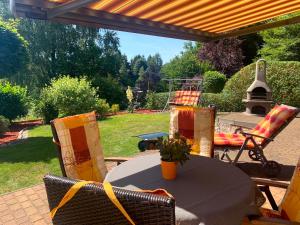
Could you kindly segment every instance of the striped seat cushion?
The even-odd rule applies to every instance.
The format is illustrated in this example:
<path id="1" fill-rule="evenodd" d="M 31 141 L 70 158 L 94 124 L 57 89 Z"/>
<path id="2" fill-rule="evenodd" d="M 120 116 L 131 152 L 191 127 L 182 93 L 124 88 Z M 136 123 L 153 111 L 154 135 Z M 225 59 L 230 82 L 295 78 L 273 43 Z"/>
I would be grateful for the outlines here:
<path id="1" fill-rule="evenodd" d="M 245 140 L 245 138 L 242 134 L 226 133 L 216 133 L 214 137 L 214 145 L 219 146 L 228 146 L 241 147 Z M 247 147 L 250 148 L 254 148 L 254 146 L 253 142 L 249 141 L 247 144 Z"/>
<path id="2" fill-rule="evenodd" d="M 174 99 L 169 103 L 176 105 L 193 106 L 197 105 L 201 94 L 201 92 L 197 91 L 176 91 Z"/>
<path id="3" fill-rule="evenodd" d="M 299 157 L 297 165 L 295 168 L 294 173 L 286 193 L 282 201 L 280 207 L 281 216 L 295 222 L 300 222 L 300 159 Z"/>
<path id="4" fill-rule="evenodd" d="M 188 106 L 176 106 L 171 109 L 170 122 L 170 137 L 172 138 L 176 132 L 185 137 L 192 146 L 191 154 L 199 155 L 209 157 L 213 157 L 213 149 L 214 127 L 214 110 L 210 108 L 199 108 Z"/>
<path id="5" fill-rule="evenodd" d="M 292 117 L 294 116 L 297 111 L 297 108 L 285 105 L 275 105 L 273 109 L 269 112 L 263 120 L 259 122 L 256 126 L 251 132 L 251 133 L 264 137 L 268 138 L 270 137 L 281 128 L 283 124 Z M 265 140 L 260 140 L 261 143 Z"/>
<path id="6" fill-rule="evenodd" d="M 60 145 L 62 158 L 66 173 L 69 178 L 92 181 L 102 182 L 107 172 L 106 166 L 105 166 L 102 148 L 100 142 L 100 136 L 95 112 L 94 112 L 84 114 L 55 119 L 54 124 L 58 137 Z"/>
<path id="7" fill-rule="evenodd" d="M 254 129 L 249 132 L 250 133 L 264 137 L 264 138 L 255 137 L 254 138 L 257 144 L 262 144 L 266 141 L 265 137 L 266 138 L 270 138 L 276 132 L 290 119 L 294 116 L 297 111 L 297 108 L 285 105 L 275 105 L 275 107 L 267 114 L 265 118 L 258 123 Z M 221 133 L 215 133 L 214 144 L 220 146 L 237 146 L 237 147 L 242 145 L 245 139 L 244 135 L 239 134 Z M 253 148 L 254 146 L 253 142 L 249 141 L 247 144 L 247 148 Z"/>

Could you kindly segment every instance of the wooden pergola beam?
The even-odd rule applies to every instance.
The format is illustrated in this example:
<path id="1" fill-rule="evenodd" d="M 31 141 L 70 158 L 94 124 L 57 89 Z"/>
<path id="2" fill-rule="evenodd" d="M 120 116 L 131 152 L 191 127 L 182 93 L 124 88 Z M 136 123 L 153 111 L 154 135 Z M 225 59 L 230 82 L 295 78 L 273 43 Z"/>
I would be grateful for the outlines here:
<path id="1" fill-rule="evenodd" d="M 67 2 L 59 5 L 53 8 L 49 9 L 49 10 L 47 13 L 47 18 L 50 19 L 51 19 L 64 14 L 73 10 L 75 10 L 83 7 L 89 4 L 100 0 L 71 0 Z"/>
<path id="2" fill-rule="evenodd" d="M 254 26 L 238 30 L 229 32 L 227 33 L 222 33 L 218 35 L 214 38 L 214 40 L 218 40 L 219 39 L 233 37 L 242 36 L 253 33 L 257 33 L 257 32 L 261 31 L 278 27 L 291 25 L 295 24 L 300 23 L 300 16 L 296 16 L 291 18 L 274 22 L 262 24 L 260 25 L 254 25 Z"/>

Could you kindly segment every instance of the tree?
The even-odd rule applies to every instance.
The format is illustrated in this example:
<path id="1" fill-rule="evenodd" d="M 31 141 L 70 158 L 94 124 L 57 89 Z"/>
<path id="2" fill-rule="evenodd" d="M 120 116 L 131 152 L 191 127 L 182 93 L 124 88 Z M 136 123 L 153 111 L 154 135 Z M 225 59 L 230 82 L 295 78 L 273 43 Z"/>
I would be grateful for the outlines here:
<path id="1" fill-rule="evenodd" d="M 2 17 L 4 19 L 8 19 L 12 17 L 12 15 L 11 14 L 8 5 L 9 7 L 9 0 L 0 0 L 0 17 Z"/>
<path id="2" fill-rule="evenodd" d="M 119 104 L 122 109 L 126 108 L 126 103 L 125 88 L 121 86 L 117 79 L 116 79 L 109 75 L 108 77 L 101 76 L 97 76 L 92 79 L 92 86 L 97 88 L 97 95 L 102 99 L 106 99 L 109 104 L 111 105 L 115 104 Z"/>
<path id="3" fill-rule="evenodd" d="M 19 27 L 20 32 L 29 43 L 29 50 L 32 63 L 40 67 L 40 71 L 48 78 L 47 82 L 61 74 L 68 74 L 71 76 L 78 76 L 84 74 L 88 76 L 99 70 L 100 57 L 99 59 L 100 52 L 99 48 L 96 44 L 95 40 L 99 38 L 98 30 L 93 28 L 88 28 L 72 25 L 67 25 L 52 23 L 53 22 L 26 20 L 25 19 L 20 22 Z M 42 81 L 43 84 L 46 81 Z"/>
<path id="4" fill-rule="evenodd" d="M 241 46 L 241 41 L 236 38 L 230 38 L 226 39 L 222 39 L 222 40 L 205 43 L 199 52 L 199 58 L 204 61 L 209 61 L 218 71 L 223 73 L 229 76 L 233 75 L 236 72 L 243 66 L 243 56 Z"/>
<path id="5" fill-rule="evenodd" d="M 151 90 L 154 91 L 157 89 L 157 85 L 159 82 L 161 78 L 160 71 L 163 63 L 161 58 L 159 54 L 155 54 L 154 56 L 148 56 L 147 61 L 147 68 L 145 71 L 143 66 L 140 67 L 139 73 L 139 77 L 136 83 L 136 87 L 137 86 L 143 91 L 147 91 Z"/>
<path id="6" fill-rule="evenodd" d="M 0 19 L 0 76 L 9 77 L 14 74 L 24 69 L 28 62 L 28 54 L 27 47 L 28 45 L 24 38 L 20 35 L 16 28 L 16 23 L 12 21 L 6 22 Z"/>
<path id="7" fill-rule="evenodd" d="M 131 69 L 134 77 L 135 76 L 137 79 L 141 68 L 142 66 L 145 71 L 147 68 L 147 62 L 144 56 L 138 55 L 134 57 L 131 61 Z"/>
<path id="8" fill-rule="evenodd" d="M 200 43 L 192 44 L 191 42 L 187 42 L 184 47 L 184 51 L 179 55 L 172 59 L 170 62 L 163 65 L 161 72 L 165 78 L 191 78 L 200 75 L 209 70 L 213 70 L 213 68 L 209 63 L 200 61 L 197 56 L 199 49 L 202 45 Z"/>
<path id="9" fill-rule="evenodd" d="M 259 49 L 263 46 L 263 41 L 262 36 L 256 33 L 252 33 L 254 34 L 251 34 L 239 37 L 240 40 L 242 41 L 241 46 L 243 57 L 243 63 L 244 65 L 248 65 L 250 64 L 257 58 Z"/>
<path id="10" fill-rule="evenodd" d="M 259 52 L 262 58 L 269 60 L 286 61 L 300 61 L 300 35 L 299 37 L 300 29 L 300 25 L 298 24 L 291 25 L 272 29 L 271 29 L 260 32 L 260 34 L 263 38 L 264 44 L 262 48 Z M 282 18 L 288 18 L 288 15 Z"/>

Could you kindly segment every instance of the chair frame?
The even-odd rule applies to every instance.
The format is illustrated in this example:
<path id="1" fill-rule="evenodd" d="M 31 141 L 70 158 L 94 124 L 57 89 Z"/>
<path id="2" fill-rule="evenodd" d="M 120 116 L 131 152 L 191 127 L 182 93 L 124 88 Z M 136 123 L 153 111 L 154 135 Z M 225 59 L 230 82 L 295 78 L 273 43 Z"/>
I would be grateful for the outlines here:
<path id="1" fill-rule="evenodd" d="M 252 179 L 257 185 L 261 191 L 265 193 L 268 200 L 273 210 L 278 211 L 278 207 L 270 190 L 270 187 L 275 187 L 287 189 L 289 185 L 288 183 L 281 182 L 279 181 L 266 179 L 256 178 L 252 178 Z M 281 219 L 276 219 L 276 221 L 273 220 L 266 217 L 260 216 L 250 216 L 248 220 L 249 221 L 244 221 L 242 225 L 249 225 L 253 224 L 258 225 L 300 225 L 300 223 Z"/>
<path id="2" fill-rule="evenodd" d="M 103 224 L 116 225 L 125 224 L 129 223 L 108 197 L 103 188 L 102 184 L 88 184 L 81 188 L 70 201 L 69 201 L 60 209 L 57 212 L 52 220 L 54 225 L 72 224 L 73 225 L 90 224 L 97 225 Z M 175 199 L 172 197 L 136 191 L 132 191 L 114 187 L 113 188 L 114 193 L 125 210 L 136 224 L 157 225 L 167 224 L 168 225 L 175 225 Z M 67 192 L 78 180 L 50 175 L 46 175 L 44 179 L 50 210 L 57 206 Z"/>
<path id="3" fill-rule="evenodd" d="M 66 177 L 67 177 L 66 172 L 63 161 L 62 155 L 61 148 L 59 140 L 57 133 L 57 132 L 54 125 L 54 120 L 50 121 L 51 128 L 53 136 L 53 143 L 55 144 L 57 151 L 58 158 L 59 160 L 62 173 L 63 176 Z M 123 162 L 130 160 L 132 158 L 124 157 L 105 157 L 104 160 L 106 162 L 114 162 L 118 165 Z"/>
<path id="4" fill-rule="evenodd" d="M 266 175 L 272 177 L 277 176 L 280 172 L 281 168 L 279 164 L 275 161 L 269 160 L 265 157 L 263 150 L 270 142 L 274 141 L 275 137 L 284 129 L 288 126 L 293 119 L 297 117 L 297 116 L 300 111 L 299 107 L 292 117 L 291 117 L 276 131 L 269 138 L 254 134 L 243 131 L 244 128 L 249 129 L 253 128 L 234 124 L 230 125 L 237 127 L 234 132 L 236 134 L 241 133 L 245 138 L 244 142 L 241 147 L 237 147 L 228 145 L 229 146 L 224 146 L 223 155 L 222 153 L 221 160 L 222 160 L 226 157 L 227 160 L 235 166 L 244 150 L 248 150 L 248 154 L 251 159 L 255 161 L 260 161 L 264 168 Z M 236 156 L 233 160 L 228 156 L 229 151 L 234 149 L 238 149 L 238 152 Z M 264 139 L 260 144 L 255 141 L 255 137 L 258 137 Z M 249 141 L 253 143 L 254 148 L 248 148 L 247 144 Z"/>

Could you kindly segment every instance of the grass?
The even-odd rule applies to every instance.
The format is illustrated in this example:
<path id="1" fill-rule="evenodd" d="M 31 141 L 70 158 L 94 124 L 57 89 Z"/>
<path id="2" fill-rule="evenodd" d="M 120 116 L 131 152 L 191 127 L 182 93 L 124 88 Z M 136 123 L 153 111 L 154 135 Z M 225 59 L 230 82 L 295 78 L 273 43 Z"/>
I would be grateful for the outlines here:
<path id="1" fill-rule="evenodd" d="M 0 194 L 13 191 L 18 189 L 36 184 L 41 183 L 44 175 L 48 173 L 60 175 L 59 163 L 56 154 L 55 148 L 52 142 L 52 136 L 50 126 L 46 125 L 34 128 L 29 131 L 29 138 L 20 143 L 6 147 L 0 148 L 0 169 L 1 173 L 0 180 Z M 100 134 L 105 156 L 131 156 L 138 153 L 137 144 L 139 139 L 132 136 L 144 133 L 159 131 L 168 131 L 169 123 L 169 113 L 159 113 L 157 114 L 128 114 L 110 117 L 105 120 L 99 122 Z"/>

